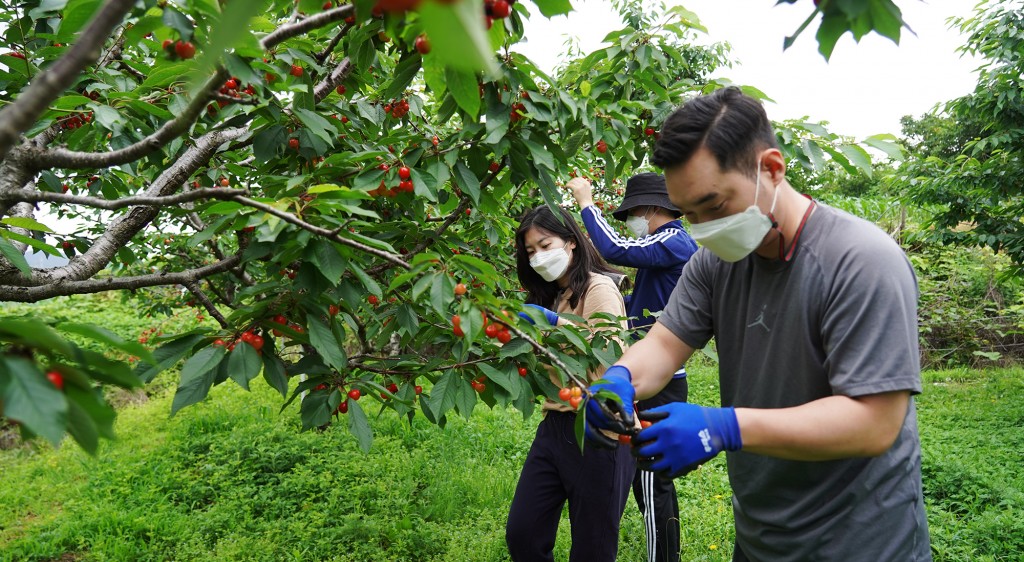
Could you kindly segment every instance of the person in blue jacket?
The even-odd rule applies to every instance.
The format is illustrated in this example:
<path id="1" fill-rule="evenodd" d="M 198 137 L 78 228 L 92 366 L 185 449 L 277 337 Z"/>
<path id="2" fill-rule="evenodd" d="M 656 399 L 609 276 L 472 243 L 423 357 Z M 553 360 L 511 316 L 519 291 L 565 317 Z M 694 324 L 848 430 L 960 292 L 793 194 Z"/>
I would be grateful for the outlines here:
<path id="1" fill-rule="evenodd" d="M 594 203 L 591 184 L 578 176 L 567 183 L 580 209 L 583 223 L 597 251 L 610 263 L 637 269 L 633 292 L 624 298 L 630 327 L 640 339 L 656 319 L 644 311 L 655 313 L 663 310 L 679 279 L 684 265 L 697 250 L 697 245 L 677 218 L 682 214 L 669 200 L 664 176 L 656 173 L 639 173 L 628 180 L 622 202 L 612 214 L 615 219 L 624 221 L 633 238 L 623 237 L 611 226 Z M 656 478 L 653 472 L 638 469 L 634 477 L 633 492 L 645 525 L 648 560 L 652 562 L 675 562 L 679 561 L 680 541 L 678 501 L 672 480 Z M 680 368 L 666 387 L 656 395 L 638 404 L 640 410 L 687 400 L 688 389 L 685 368 Z"/>

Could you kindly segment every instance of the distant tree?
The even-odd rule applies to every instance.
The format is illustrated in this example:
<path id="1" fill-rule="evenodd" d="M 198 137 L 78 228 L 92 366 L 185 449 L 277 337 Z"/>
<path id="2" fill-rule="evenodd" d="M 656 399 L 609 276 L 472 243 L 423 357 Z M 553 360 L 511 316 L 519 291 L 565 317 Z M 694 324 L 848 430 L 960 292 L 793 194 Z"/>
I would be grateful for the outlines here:
<path id="1" fill-rule="evenodd" d="M 961 51 L 984 58 L 975 92 L 946 103 L 942 113 L 904 121 L 904 132 L 909 138 L 912 155 L 899 172 L 898 181 L 912 203 L 936 208 L 935 215 L 922 235 L 940 243 L 987 247 L 1007 253 L 1017 270 L 1024 270 L 1024 151 L 1024 33 L 1024 3 L 1020 0 L 989 0 L 978 5 L 973 17 L 954 20 L 968 37 Z"/>

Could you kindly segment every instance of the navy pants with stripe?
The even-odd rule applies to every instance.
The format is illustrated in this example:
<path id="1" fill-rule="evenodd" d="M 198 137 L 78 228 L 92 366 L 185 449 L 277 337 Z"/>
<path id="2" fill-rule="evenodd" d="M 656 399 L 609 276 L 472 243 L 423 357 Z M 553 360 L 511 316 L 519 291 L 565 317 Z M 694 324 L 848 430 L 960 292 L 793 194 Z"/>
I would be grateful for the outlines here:
<path id="1" fill-rule="evenodd" d="M 647 557 L 648 562 L 678 562 L 680 549 L 680 527 L 678 501 L 673 481 L 657 477 L 653 472 L 636 469 L 632 485 L 633 493 L 643 519 L 646 533 Z M 688 386 L 686 377 L 674 378 L 659 394 L 637 403 L 637 412 L 674 402 L 686 402 L 688 397 Z"/>
<path id="2" fill-rule="evenodd" d="M 510 509 L 506 529 L 506 540 L 512 560 L 519 562 L 554 561 L 553 550 L 563 507 L 568 501 L 572 543 L 569 562 L 613 562 L 617 554 L 620 521 L 629 495 L 630 483 L 635 472 L 635 462 L 626 445 L 612 450 L 599 449 L 588 444 L 581 455 L 574 432 L 576 413 L 549 411 L 541 422 L 523 467 Z"/>

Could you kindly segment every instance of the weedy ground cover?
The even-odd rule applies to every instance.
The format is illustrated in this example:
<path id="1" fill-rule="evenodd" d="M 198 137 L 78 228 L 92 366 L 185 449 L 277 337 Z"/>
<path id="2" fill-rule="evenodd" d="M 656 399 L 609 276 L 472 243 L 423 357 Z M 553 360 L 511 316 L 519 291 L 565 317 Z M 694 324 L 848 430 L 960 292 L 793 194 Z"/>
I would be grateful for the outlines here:
<path id="1" fill-rule="evenodd" d="M 57 450 L 38 443 L 0 452 L 0 560 L 368 560 L 505 561 L 504 522 L 520 468 L 540 417 L 524 420 L 517 411 L 477 409 L 469 419 L 453 417 L 443 430 L 417 417 L 411 423 L 388 412 L 373 421 L 375 440 L 370 454 L 361 454 L 342 417 L 324 432 L 300 432 L 294 404 L 280 414 L 281 397 L 260 381 L 249 394 L 232 385 L 217 386 L 206 401 L 169 419 L 174 373 L 146 401 L 123 405 L 116 425 L 118 441 L 103 444 L 97 457 L 89 457 L 71 443 Z M 1024 553 L 1024 480 L 1019 469 L 1024 463 L 1024 369 L 927 371 L 924 392 L 917 400 L 924 453 L 924 485 L 936 561 L 1018 561 Z M 728 561 L 732 556 L 731 500 L 723 458 L 676 482 L 680 500 L 683 560 Z M 619 560 L 644 559 L 643 525 L 631 500 L 622 524 Z M 106 322 L 110 328 L 137 330 L 144 325 L 114 300 L 95 310 L 84 308 L 76 313 L 83 321 Z M 691 400 L 706 404 L 717 403 L 717 380 L 714 365 L 702 357 L 691 368 Z M 567 516 L 559 530 L 556 559 L 568 558 L 569 530 Z M 368 395 L 362 398 L 370 415 L 376 412 Z"/>

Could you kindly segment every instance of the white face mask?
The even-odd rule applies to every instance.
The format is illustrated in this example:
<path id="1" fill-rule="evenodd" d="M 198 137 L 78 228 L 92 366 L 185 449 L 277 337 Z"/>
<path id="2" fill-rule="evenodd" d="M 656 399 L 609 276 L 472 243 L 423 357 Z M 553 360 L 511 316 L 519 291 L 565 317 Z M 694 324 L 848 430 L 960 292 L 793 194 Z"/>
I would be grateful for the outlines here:
<path id="1" fill-rule="evenodd" d="M 743 212 L 718 219 L 691 225 L 691 235 L 693 239 L 726 262 L 735 262 L 744 258 L 760 246 L 772 226 L 772 220 L 761 211 L 757 204 L 761 176 L 759 163 L 756 177 L 755 202 Z M 769 215 L 774 212 L 779 190 L 777 186 Z"/>
<path id="2" fill-rule="evenodd" d="M 634 238 L 641 238 L 649 234 L 649 220 L 646 216 L 629 215 L 625 221 L 627 230 L 631 233 Z"/>
<path id="3" fill-rule="evenodd" d="M 545 251 L 536 251 L 529 261 L 530 265 L 544 280 L 549 282 L 557 280 L 566 272 L 570 262 L 570 256 L 565 246 Z"/>

